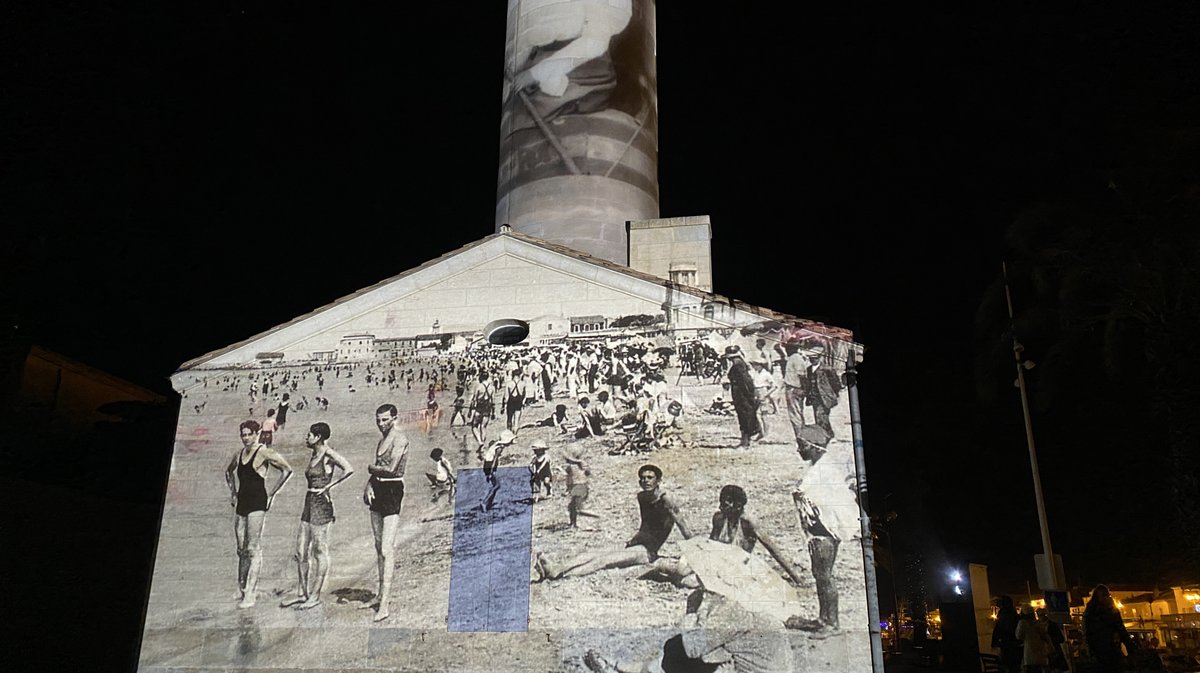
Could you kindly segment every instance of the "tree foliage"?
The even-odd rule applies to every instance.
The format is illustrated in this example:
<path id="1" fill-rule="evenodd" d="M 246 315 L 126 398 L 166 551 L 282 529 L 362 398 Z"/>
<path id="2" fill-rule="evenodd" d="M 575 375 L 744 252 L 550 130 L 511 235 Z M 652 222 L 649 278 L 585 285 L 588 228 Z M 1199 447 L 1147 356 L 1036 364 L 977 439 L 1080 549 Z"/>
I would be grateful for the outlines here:
<path id="1" fill-rule="evenodd" d="M 976 384 L 984 400 L 997 401 L 1013 390 L 1012 335 L 1025 347 L 1025 356 L 1037 364 L 1028 376 L 1035 415 L 1035 433 L 1053 450 L 1041 453 L 1041 461 L 1080 481 L 1072 525 L 1082 525 L 1098 538 L 1128 541 L 1125 553 L 1153 564 L 1166 576 L 1179 577 L 1200 564 L 1200 492 L 1196 473 L 1200 448 L 1200 244 L 1200 177 L 1181 160 L 1200 147 L 1200 133 L 1162 133 L 1123 169 L 1113 171 L 1105 182 L 1024 211 L 1007 230 L 1007 260 L 1016 318 L 1008 325 L 1002 279 L 998 278 L 976 315 L 979 344 Z M 1171 534 L 1151 540 L 1139 521 L 1169 520 Z M 1087 507 L 1105 500 L 1099 510 Z"/>

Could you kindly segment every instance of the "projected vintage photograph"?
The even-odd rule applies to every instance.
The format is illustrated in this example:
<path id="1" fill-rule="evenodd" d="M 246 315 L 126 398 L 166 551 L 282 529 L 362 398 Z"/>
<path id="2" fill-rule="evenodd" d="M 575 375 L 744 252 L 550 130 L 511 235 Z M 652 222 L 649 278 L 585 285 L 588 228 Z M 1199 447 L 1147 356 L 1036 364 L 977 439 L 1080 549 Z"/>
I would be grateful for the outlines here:
<path id="1" fill-rule="evenodd" d="M 702 293 L 679 293 L 664 303 L 507 254 L 449 271 L 447 262 L 394 279 L 253 339 L 189 363 L 175 376 L 184 396 L 142 651 L 143 670 L 205 665 L 418 670 L 698 670 L 700 662 L 738 671 L 816 670 L 857 657 L 869 668 L 862 547 L 849 417 L 842 373 L 854 346 L 835 329 L 708 306 Z M 485 332 L 498 307 L 519 316 L 500 345 Z M 500 235 L 473 250 L 483 260 L 487 246 L 515 245 Z"/>
<path id="2" fill-rule="evenodd" d="M 517 186 L 548 177 L 574 175 L 602 175 L 630 183 L 656 197 L 657 191 L 655 172 L 657 151 L 653 27 L 653 2 L 649 0 L 526 0 L 509 4 L 501 152 L 509 161 L 502 166 L 500 192 L 504 194 Z"/>

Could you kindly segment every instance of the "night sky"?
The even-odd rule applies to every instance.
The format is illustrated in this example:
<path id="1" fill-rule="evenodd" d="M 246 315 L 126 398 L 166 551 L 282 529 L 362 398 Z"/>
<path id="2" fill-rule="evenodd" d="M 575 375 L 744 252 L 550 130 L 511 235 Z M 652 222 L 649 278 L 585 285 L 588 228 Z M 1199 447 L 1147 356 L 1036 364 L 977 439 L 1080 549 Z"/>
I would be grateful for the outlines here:
<path id="1" fill-rule="evenodd" d="M 1062 261 L 1132 270 L 1183 269 L 1173 278 L 1195 281 L 1200 182 L 1200 5 L 1178 2 L 1105 9 L 1080 4 L 1028 14 L 1000 4 L 898 4 L 879 11 L 851 3 L 791 5 L 780 15 L 772 4 L 676 2 L 657 9 L 661 214 L 712 216 L 715 291 L 749 303 L 851 329 L 868 350 L 859 375 L 872 509 L 898 514 L 890 532 L 897 559 L 919 557 L 932 574 L 973 561 L 990 565 L 994 590 L 1024 591 L 1040 541 L 999 278 L 1002 259 L 1013 263 L 1017 329 L 1038 366 L 1029 373 L 1052 534 L 1071 583 L 1172 582 L 1195 572 L 1181 544 L 1178 509 L 1195 505 L 1195 461 L 1169 449 L 1197 438 L 1194 405 L 1164 423 L 1162 395 L 1196 394 L 1196 382 L 1161 374 L 1163 362 L 1194 372 L 1197 352 L 1163 352 L 1196 317 L 1196 283 L 1168 282 L 1167 337 L 1141 330 L 1112 357 L 1096 309 L 1124 285 L 1112 277 L 1080 287 Z M 181 362 L 238 341 L 493 232 L 505 3 L 389 3 L 385 9 L 302 3 L 209 2 L 189 11 L 169 4 L 40 2 L 5 9 L 6 80 L 0 102 L 5 161 L 3 306 L 16 335 L 161 392 Z M 1175 257 L 1126 257 L 1151 240 Z M 162 479 L 130 462 L 128 480 Z M 1192 475 L 1191 490 L 1168 477 L 1181 468 Z"/>

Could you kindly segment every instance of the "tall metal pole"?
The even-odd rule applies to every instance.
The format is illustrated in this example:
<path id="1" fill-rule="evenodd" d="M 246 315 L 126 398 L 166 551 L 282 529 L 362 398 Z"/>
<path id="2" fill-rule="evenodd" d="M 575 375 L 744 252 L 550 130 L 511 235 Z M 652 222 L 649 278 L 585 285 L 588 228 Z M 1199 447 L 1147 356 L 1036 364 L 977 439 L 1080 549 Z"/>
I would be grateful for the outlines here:
<path id="1" fill-rule="evenodd" d="M 857 354 L 856 347 L 852 343 L 847 359 L 845 376 L 848 392 L 860 515 L 860 524 L 867 598 L 868 618 L 870 622 L 869 630 L 872 650 L 872 667 L 874 673 L 884 673 L 884 665 L 878 596 L 878 588 L 875 566 L 874 548 L 868 509 L 867 484 L 865 474 L 865 457 L 855 369 Z"/>
<path id="2" fill-rule="evenodd" d="M 1024 348 L 1017 339 L 1014 322 L 1014 311 L 1008 279 L 1006 263 L 1002 263 L 1002 268 L 1007 306 L 1013 345 L 1013 351 L 1016 364 L 1017 380 L 1022 408 L 1036 502 L 1044 553 L 1049 573 L 1055 584 L 1061 583 L 1057 573 L 1057 565 L 1053 553 L 1040 476 L 1024 374 L 1025 365 L 1022 356 Z M 1051 588 L 1060 589 L 1056 586 Z"/>

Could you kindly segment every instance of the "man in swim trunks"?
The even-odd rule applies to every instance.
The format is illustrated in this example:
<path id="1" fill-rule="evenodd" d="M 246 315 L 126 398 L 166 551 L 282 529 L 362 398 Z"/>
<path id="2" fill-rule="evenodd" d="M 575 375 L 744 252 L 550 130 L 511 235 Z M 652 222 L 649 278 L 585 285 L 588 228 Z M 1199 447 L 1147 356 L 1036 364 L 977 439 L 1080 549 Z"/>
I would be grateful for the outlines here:
<path id="1" fill-rule="evenodd" d="M 477 382 L 473 385 L 470 404 L 472 411 L 470 423 L 471 431 L 477 442 L 482 445 L 485 441 L 486 429 L 495 412 L 494 390 L 489 380 L 489 375 L 487 371 L 479 371 Z"/>
<path id="2" fill-rule="evenodd" d="M 370 477 L 364 490 L 363 500 L 369 509 L 377 556 L 377 568 L 379 577 L 375 621 L 385 620 L 389 617 L 388 602 L 395 562 L 395 544 L 404 492 L 404 479 L 409 441 L 397 425 L 398 410 L 393 404 L 384 404 L 377 409 L 375 421 L 382 436 L 377 445 L 373 461 L 368 467 Z"/>
<path id="3" fill-rule="evenodd" d="M 544 553 L 537 553 L 535 566 L 542 580 L 549 580 L 587 575 L 604 569 L 629 567 L 651 563 L 657 559 L 657 553 L 675 527 L 685 539 L 691 536 L 676 505 L 661 489 L 662 470 L 655 465 L 647 464 L 638 469 L 639 486 L 641 490 L 637 495 L 641 518 L 640 527 L 622 550 L 581 554 L 562 563 L 555 563 L 549 560 Z"/>
<path id="4" fill-rule="evenodd" d="M 265 521 L 265 513 L 270 507 L 275 495 L 289 479 L 293 472 L 288 463 L 274 451 L 260 443 L 261 427 L 257 421 L 247 420 L 238 426 L 243 447 L 232 459 L 224 474 L 231 493 L 231 504 L 235 509 L 235 535 L 239 565 L 238 570 L 239 608 L 249 608 L 255 604 L 255 592 L 261 561 L 261 542 Z M 272 489 L 267 490 L 265 479 L 271 467 L 281 474 Z"/>

